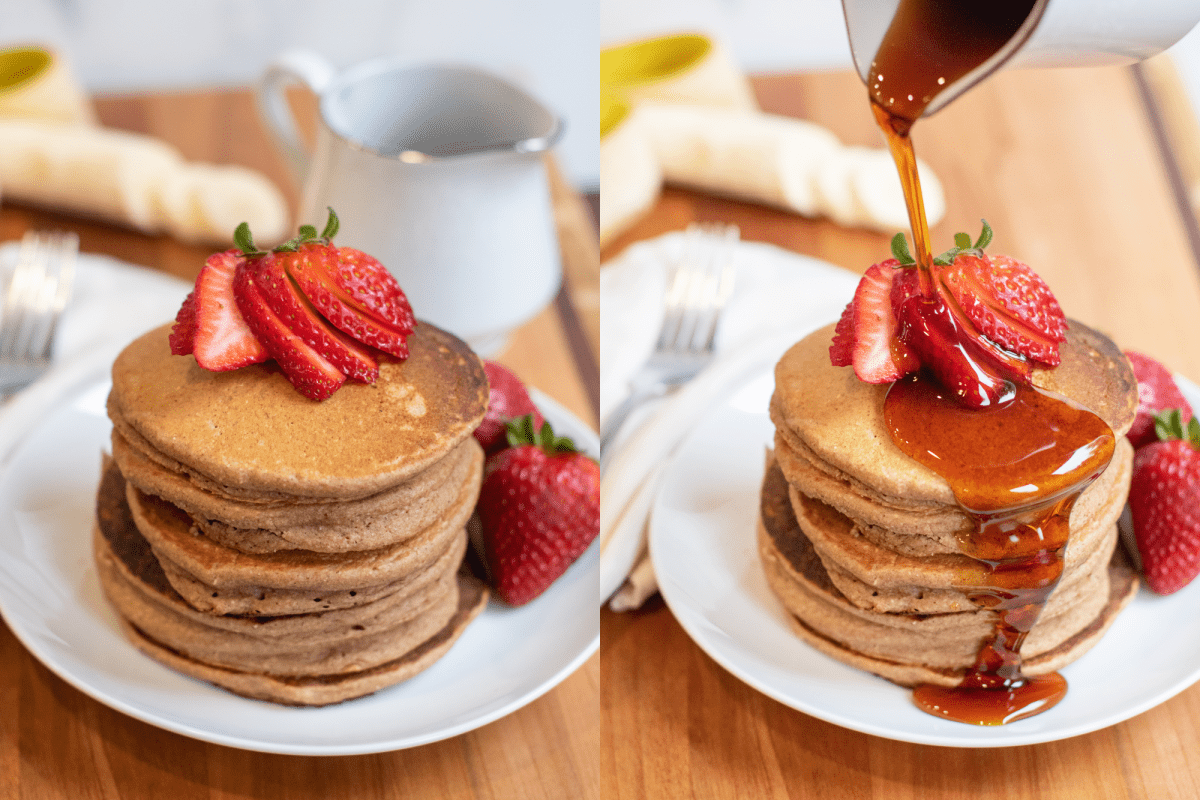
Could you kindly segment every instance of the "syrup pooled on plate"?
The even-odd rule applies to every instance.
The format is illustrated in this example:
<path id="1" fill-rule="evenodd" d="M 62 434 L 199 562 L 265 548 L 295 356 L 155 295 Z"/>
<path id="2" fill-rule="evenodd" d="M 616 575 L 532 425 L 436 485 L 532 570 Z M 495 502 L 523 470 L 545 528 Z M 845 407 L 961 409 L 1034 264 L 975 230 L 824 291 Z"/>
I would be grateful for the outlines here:
<path id="1" fill-rule="evenodd" d="M 969 724 L 1004 724 L 1042 712 L 1057 703 L 1066 692 L 1066 680 L 1056 673 L 1032 678 L 1022 673 L 1021 646 L 1061 577 L 1063 549 L 1069 538 L 1069 513 L 1079 495 L 1107 466 L 1116 441 L 1106 422 L 1076 404 L 1023 383 L 1001 394 L 1000 401 L 980 410 L 966 407 L 923 372 L 894 383 L 885 400 L 885 416 L 893 439 L 903 451 L 947 479 L 960 505 L 972 516 L 976 529 L 962 540 L 962 552 L 974 560 L 956 579 L 978 607 L 996 611 L 994 628 L 958 687 L 919 686 L 913 691 L 916 705 L 929 713 Z M 922 297 L 935 300 L 930 239 L 910 130 L 938 92 L 987 61 L 1015 35 L 1034 8 L 1033 0 L 986 3 L 941 3 L 930 0 L 902 0 L 871 68 L 868 85 L 872 110 L 887 139 L 901 179 L 911 226 Z"/>

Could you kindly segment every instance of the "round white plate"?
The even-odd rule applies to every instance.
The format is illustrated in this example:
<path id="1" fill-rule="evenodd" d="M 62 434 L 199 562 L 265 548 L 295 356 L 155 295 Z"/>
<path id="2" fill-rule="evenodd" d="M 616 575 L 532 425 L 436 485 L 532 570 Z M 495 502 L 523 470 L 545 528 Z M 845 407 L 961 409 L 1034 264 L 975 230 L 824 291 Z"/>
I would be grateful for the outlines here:
<path id="1" fill-rule="evenodd" d="M 80 353 L 21 394 L 0 416 L 0 613 L 21 642 L 54 673 L 98 701 L 151 724 L 198 739 L 251 750 L 304 755 L 354 754 L 395 750 L 447 738 L 480 727 L 531 702 L 566 678 L 599 647 L 598 547 L 593 546 L 540 598 L 515 610 L 493 601 L 469 627 L 445 657 L 414 679 L 364 698 L 324 708 L 290 708 L 242 698 L 174 672 L 143 655 L 125 640 L 103 595 L 91 558 L 91 538 L 102 451 L 109 449 L 110 424 L 104 410 L 111 364 L 123 342 L 111 342 L 94 351 Z M 533 398 L 556 429 L 592 455 L 599 453 L 595 432 L 557 404 L 536 391 Z"/>
<path id="2" fill-rule="evenodd" d="M 746 380 L 713 399 L 713 405 L 668 464 L 652 517 L 650 549 L 663 596 L 685 631 L 719 664 L 752 687 L 789 706 L 832 723 L 866 733 L 907 742 L 957 747 L 991 747 L 1021 745 L 1064 739 L 1113 725 L 1160 704 L 1200 679 L 1200 580 L 1169 597 L 1159 597 L 1143 588 L 1094 649 L 1061 671 L 1070 686 L 1064 701 L 1041 715 L 1001 727 L 976 727 L 936 718 L 916 709 L 909 690 L 843 664 L 808 646 L 791 631 L 785 610 L 769 589 L 756 552 L 755 531 L 765 452 L 775 433 L 766 411 L 773 386 L 772 368 L 780 353 L 745 365 Z M 1194 407 L 1200 407 L 1200 388 L 1179 378 L 1183 393 Z"/>

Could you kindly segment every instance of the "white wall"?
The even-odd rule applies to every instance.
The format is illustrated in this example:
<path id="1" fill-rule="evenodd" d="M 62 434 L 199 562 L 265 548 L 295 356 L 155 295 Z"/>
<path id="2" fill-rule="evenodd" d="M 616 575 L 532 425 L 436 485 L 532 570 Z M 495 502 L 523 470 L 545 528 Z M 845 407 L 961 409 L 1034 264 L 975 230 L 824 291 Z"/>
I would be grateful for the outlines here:
<path id="1" fill-rule="evenodd" d="M 414 62 L 453 61 L 486 67 L 522 86 L 567 120 L 567 131 L 557 150 L 570 177 L 582 188 L 598 186 L 598 100 L 599 0 L 0 0 L 0 45 L 41 40 L 59 46 L 69 55 L 80 79 L 91 91 L 105 93 L 253 83 L 274 55 L 294 45 L 314 48 L 342 67 L 377 56 L 392 55 Z"/>

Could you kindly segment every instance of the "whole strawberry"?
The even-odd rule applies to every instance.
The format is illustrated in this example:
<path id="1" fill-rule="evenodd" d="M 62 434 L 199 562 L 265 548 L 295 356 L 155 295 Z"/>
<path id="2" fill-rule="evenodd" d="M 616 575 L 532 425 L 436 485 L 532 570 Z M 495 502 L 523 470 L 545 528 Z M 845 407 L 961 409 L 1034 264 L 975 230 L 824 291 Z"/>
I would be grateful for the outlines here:
<path id="1" fill-rule="evenodd" d="M 489 455 L 507 447 L 506 423 L 527 414 L 533 415 L 535 431 L 541 427 L 543 418 L 531 399 L 524 384 L 515 374 L 496 362 L 485 360 L 484 365 L 490 388 L 488 408 L 484 419 L 474 432 L 474 436 Z"/>
<path id="2" fill-rule="evenodd" d="M 577 451 L 569 439 L 555 436 L 549 422 L 535 432 L 531 414 L 508 423 L 510 447 L 489 458 L 477 508 L 488 567 L 499 598 L 512 605 L 522 605 L 542 594 L 587 548 L 599 532 L 599 469 L 596 461 Z"/>
<path id="3" fill-rule="evenodd" d="M 1125 351 L 1126 356 L 1132 367 L 1137 380 L 1138 404 L 1135 420 L 1126 436 L 1136 449 L 1159 440 L 1155 432 L 1155 416 L 1161 412 L 1173 408 L 1180 408 L 1185 425 L 1193 416 L 1193 411 L 1176 384 L 1169 370 L 1157 360 L 1137 352 Z"/>
<path id="4" fill-rule="evenodd" d="M 1135 536 L 1148 587 L 1160 595 L 1173 593 L 1190 583 L 1200 571 L 1200 422 L 1193 417 L 1185 428 L 1179 410 L 1175 409 L 1158 415 L 1155 426 L 1161 440 L 1145 446 L 1135 455 L 1129 498 Z"/>

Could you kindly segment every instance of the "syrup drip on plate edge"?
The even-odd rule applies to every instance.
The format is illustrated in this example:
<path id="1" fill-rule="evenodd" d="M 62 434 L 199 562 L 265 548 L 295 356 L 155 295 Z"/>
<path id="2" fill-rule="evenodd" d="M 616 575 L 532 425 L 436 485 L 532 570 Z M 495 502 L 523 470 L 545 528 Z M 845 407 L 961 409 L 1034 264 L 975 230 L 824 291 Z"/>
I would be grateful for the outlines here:
<path id="1" fill-rule="evenodd" d="M 1082 406 L 1029 385 L 1018 385 L 1005 401 L 986 409 L 967 409 L 923 372 L 893 383 L 885 399 L 885 418 L 894 442 L 907 454 L 948 480 L 959 504 L 971 515 L 975 529 L 961 538 L 962 552 L 973 560 L 955 579 L 976 606 L 996 612 L 994 628 L 958 687 L 924 684 L 914 689 L 914 703 L 929 714 L 971 724 L 997 726 L 1042 713 L 1063 698 L 1067 681 L 1056 672 L 1030 678 L 1022 670 L 1021 646 L 1061 577 L 1071 509 L 1079 495 L 1108 465 L 1116 440 L 1107 424 Z M 904 190 L 923 296 L 932 298 L 932 251 L 910 131 L 930 101 L 943 89 L 994 55 L 1017 31 L 1034 6 L 1032 0 L 977 4 L 947 4 L 929 0 L 902 0 L 871 67 L 868 88 L 872 111 L 888 142 Z"/>

